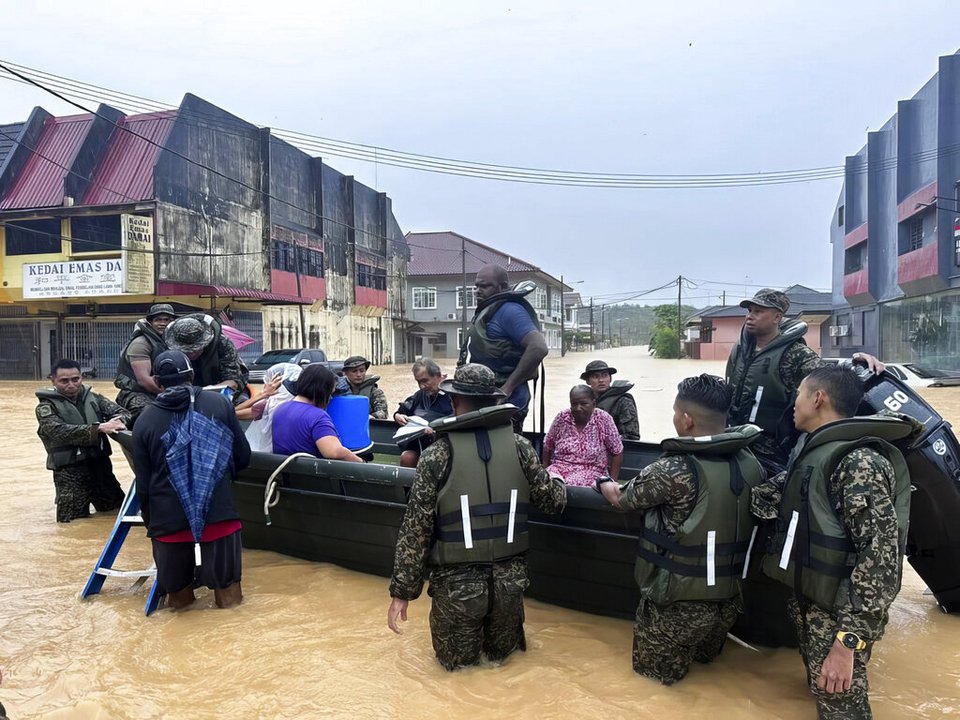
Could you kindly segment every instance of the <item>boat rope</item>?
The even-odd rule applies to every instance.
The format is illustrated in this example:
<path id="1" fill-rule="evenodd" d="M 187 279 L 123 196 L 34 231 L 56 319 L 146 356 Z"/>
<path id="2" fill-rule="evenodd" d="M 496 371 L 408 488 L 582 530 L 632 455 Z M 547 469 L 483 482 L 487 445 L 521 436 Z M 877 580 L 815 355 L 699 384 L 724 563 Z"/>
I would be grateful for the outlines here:
<path id="1" fill-rule="evenodd" d="M 267 527 L 272 524 L 269 509 L 276 506 L 279 502 L 280 498 L 277 479 L 278 475 L 293 461 L 302 457 L 306 458 L 317 459 L 317 456 L 308 453 L 300 452 L 291 455 L 284 459 L 271 474 L 267 480 L 265 485 L 263 510 Z"/>

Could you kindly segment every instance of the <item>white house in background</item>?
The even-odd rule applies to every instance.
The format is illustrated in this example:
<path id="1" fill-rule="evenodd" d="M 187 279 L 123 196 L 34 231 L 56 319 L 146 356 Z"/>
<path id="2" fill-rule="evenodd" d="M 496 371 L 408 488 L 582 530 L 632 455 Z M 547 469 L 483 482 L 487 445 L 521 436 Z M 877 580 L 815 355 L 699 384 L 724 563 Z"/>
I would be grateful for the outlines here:
<path id="1" fill-rule="evenodd" d="M 534 265 L 451 231 L 439 232 L 410 232 L 405 235 L 412 255 L 407 268 L 407 282 L 405 314 L 407 357 L 429 356 L 436 358 L 456 358 L 461 344 L 463 329 L 473 316 L 476 306 L 474 280 L 478 270 L 486 264 L 499 264 L 508 270 L 511 284 L 530 279 L 538 287 L 526 298 L 536 310 L 549 350 L 559 353 L 561 344 L 561 309 L 572 294 L 561 297 L 561 282 Z M 464 285 L 466 289 L 466 303 L 464 307 Z"/>

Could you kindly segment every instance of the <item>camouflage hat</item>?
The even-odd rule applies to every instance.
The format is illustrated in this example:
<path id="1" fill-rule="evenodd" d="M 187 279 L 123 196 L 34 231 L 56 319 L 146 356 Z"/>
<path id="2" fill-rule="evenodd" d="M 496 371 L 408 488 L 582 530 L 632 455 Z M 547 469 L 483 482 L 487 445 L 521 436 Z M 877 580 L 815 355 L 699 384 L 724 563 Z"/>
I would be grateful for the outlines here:
<path id="1" fill-rule="evenodd" d="M 357 368 L 362 366 L 366 369 L 370 368 L 371 363 L 362 356 L 357 355 L 349 357 L 344 361 L 343 368 L 345 370 Z"/>
<path id="2" fill-rule="evenodd" d="M 740 304 L 740 307 L 749 309 L 749 305 L 755 305 L 761 307 L 775 309 L 782 313 L 786 313 L 791 303 L 785 293 L 771 288 L 765 288 L 758 291 L 752 299 L 743 300 Z"/>
<path id="3" fill-rule="evenodd" d="M 165 303 L 159 303 L 151 306 L 145 317 L 149 321 L 154 317 L 160 315 L 168 315 L 173 318 L 178 317 L 171 304 Z"/>
<path id="4" fill-rule="evenodd" d="M 469 363 L 457 369 L 452 380 L 446 380 L 440 384 L 440 389 L 448 394 L 489 397 L 506 397 L 505 393 L 495 385 L 495 376 L 492 370 L 483 365 L 475 363 Z"/>
<path id="5" fill-rule="evenodd" d="M 202 322 L 194 317 L 184 317 L 173 321 L 165 330 L 164 338 L 169 349 L 178 350 L 185 354 L 188 354 L 202 350 L 210 344 L 214 337 L 215 333 L 212 325 Z"/>
<path id="6" fill-rule="evenodd" d="M 617 369 L 607 365 L 606 361 L 599 360 L 595 360 L 588 363 L 584 371 L 580 376 L 582 380 L 586 381 L 591 374 L 599 372 L 608 372 L 611 376 L 617 373 Z"/>

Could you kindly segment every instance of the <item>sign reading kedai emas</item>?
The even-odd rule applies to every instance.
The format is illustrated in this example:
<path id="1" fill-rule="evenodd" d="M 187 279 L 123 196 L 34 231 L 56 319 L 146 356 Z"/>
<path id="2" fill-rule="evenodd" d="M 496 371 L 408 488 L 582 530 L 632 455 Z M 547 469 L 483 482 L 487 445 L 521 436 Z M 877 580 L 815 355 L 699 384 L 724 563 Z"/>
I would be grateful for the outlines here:
<path id="1" fill-rule="evenodd" d="M 121 258 L 100 258 L 92 260 L 84 260 L 26 264 L 22 265 L 23 277 L 23 298 L 58 298 L 119 295 L 123 293 L 123 264 Z"/>

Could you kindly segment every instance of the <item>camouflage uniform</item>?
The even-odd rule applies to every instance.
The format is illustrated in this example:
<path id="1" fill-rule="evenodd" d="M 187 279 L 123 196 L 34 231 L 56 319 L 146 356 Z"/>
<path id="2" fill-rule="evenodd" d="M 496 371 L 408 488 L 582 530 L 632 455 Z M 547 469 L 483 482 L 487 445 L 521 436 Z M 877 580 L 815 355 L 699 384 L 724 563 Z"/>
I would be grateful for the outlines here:
<path id="1" fill-rule="evenodd" d="M 691 661 L 709 663 L 720 653 L 727 633 L 741 611 L 741 601 L 737 599 L 719 602 L 697 601 L 678 601 L 662 607 L 642 597 L 636 615 L 633 649 L 633 665 L 635 672 L 670 685 L 686 676 Z M 689 462 L 681 455 L 668 455 L 645 467 L 639 476 L 624 485 L 620 508 L 636 510 L 659 508 L 668 534 L 675 534 L 696 506 L 700 485 Z"/>
<path id="2" fill-rule="evenodd" d="M 390 593 L 393 598 L 414 600 L 421 594 L 425 573 L 429 571 L 429 594 L 433 600 L 430 616 L 432 641 L 438 661 L 448 670 L 479 663 L 481 652 L 491 660 L 502 660 L 517 649 L 525 650 L 522 594 L 529 584 L 525 557 L 518 556 L 490 564 L 469 564 L 427 567 L 427 560 L 434 536 L 438 491 L 448 475 L 451 463 L 451 443 L 442 434 L 421 456 L 398 537 Z M 561 482 L 551 478 L 543 468 L 529 441 L 517 434 L 516 441 L 521 467 L 529 483 L 531 503 L 545 513 L 558 513 L 564 508 L 566 500 L 565 488 Z"/>
<path id="3" fill-rule="evenodd" d="M 388 406 L 385 394 L 379 387 L 375 386 L 372 390 L 370 396 L 370 415 L 376 419 L 386 419 L 388 416 Z"/>
<path id="4" fill-rule="evenodd" d="M 89 507 L 92 502 L 97 511 L 104 512 L 118 509 L 126 496 L 113 473 L 111 460 L 107 452 L 102 452 L 97 456 L 53 470 L 53 479 L 56 492 L 56 522 L 69 522 L 74 519 L 90 516 Z M 41 399 L 36 409 L 39 436 L 47 446 L 103 447 L 102 443 L 109 443 L 106 437 L 99 432 L 96 425 L 81 425 L 65 423 L 58 415 L 56 406 L 52 402 Z M 101 419 L 105 420 L 118 415 L 128 416 L 122 407 L 102 396 L 91 391 L 91 395 L 96 401 Z"/>
<path id="5" fill-rule="evenodd" d="M 894 471 L 888 460 L 871 448 L 859 448 L 847 454 L 829 478 L 828 494 L 856 549 L 857 561 L 849 580 L 851 602 L 828 612 L 801 597 L 794 598 L 788 605 L 788 610 L 795 625 L 811 691 L 817 700 L 818 715 L 821 720 L 860 719 L 872 717 L 867 695 L 866 665 L 873 644 L 882 637 L 888 618 L 888 609 L 900 589 L 902 558 L 898 537 L 898 523 L 893 501 Z M 872 645 L 866 650 L 854 652 L 854 667 L 851 687 L 847 692 L 828 694 L 816 686 L 823 663 L 839 630 L 853 632 Z M 754 491 L 751 510 L 760 517 L 768 519 L 776 518 L 781 489 L 787 475 L 783 473 Z"/>

